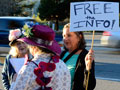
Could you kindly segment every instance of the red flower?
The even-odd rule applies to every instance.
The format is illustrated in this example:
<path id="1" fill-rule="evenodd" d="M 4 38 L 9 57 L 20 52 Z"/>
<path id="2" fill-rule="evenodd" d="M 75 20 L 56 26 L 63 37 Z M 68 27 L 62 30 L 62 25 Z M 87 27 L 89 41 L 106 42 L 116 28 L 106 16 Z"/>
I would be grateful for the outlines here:
<path id="1" fill-rule="evenodd" d="M 57 56 L 53 56 L 52 59 L 54 63 L 58 63 L 59 61 L 59 59 L 60 57 L 56 55 Z"/>
<path id="2" fill-rule="evenodd" d="M 51 71 L 55 70 L 56 66 L 54 63 L 47 63 L 47 71 L 51 72 Z"/>
<path id="3" fill-rule="evenodd" d="M 51 79 L 51 77 L 46 77 L 48 78 L 44 77 L 43 72 L 46 71 L 50 71 L 48 72 L 54 71 L 56 67 L 55 63 L 59 62 L 59 57 L 56 56 L 52 57 L 52 59 L 54 63 L 52 63 L 40 62 L 37 68 L 34 69 L 34 72 L 37 77 L 36 80 L 37 84 L 38 84 L 43 87 L 39 88 L 39 90 L 52 90 L 52 88 L 50 87 L 46 87 L 47 84 L 50 83 Z"/>
<path id="4" fill-rule="evenodd" d="M 45 84 L 38 75 L 36 79 L 37 84 L 42 85 L 40 86 L 45 86 Z"/>
<path id="5" fill-rule="evenodd" d="M 49 82 L 50 84 L 51 78 L 52 77 L 48 77 L 46 78 L 44 77 L 40 78 L 39 75 L 36 79 L 36 81 L 39 85 L 44 86 L 46 86 Z"/>
<path id="6" fill-rule="evenodd" d="M 34 74 L 39 77 L 43 77 L 43 72 L 39 67 L 34 69 Z"/>
<path id="7" fill-rule="evenodd" d="M 40 62 L 38 66 L 40 69 L 41 67 L 41 69 L 43 72 L 47 70 L 47 63 L 45 62 Z"/>

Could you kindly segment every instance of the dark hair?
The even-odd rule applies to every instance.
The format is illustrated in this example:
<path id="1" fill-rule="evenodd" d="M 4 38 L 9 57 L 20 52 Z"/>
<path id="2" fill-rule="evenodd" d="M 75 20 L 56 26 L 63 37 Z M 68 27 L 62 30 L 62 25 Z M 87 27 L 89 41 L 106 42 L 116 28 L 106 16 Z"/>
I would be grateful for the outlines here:
<path id="1" fill-rule="evenodd" d="M 80 40 L 78 44 L 78 49 L 84 49 L 86 47 L 86 43 L 84 37 L 83 32 L 79 31 L 80 32 L 74 32 L 78 37 L 79 38 L 80 38 Z M 65 25 L 64 24 L 63 30 L 66 28 L 70 28 L 70 23 L 69 23 Z M 64 49 L 67 50 L 67 49 L 64 45 Z M 81 35 L 81 39 L 80 37 L 80 34 Z"/>
<path id="2" fill-rule="evenodd" d="M 86 43 L 84 37 L 83 32 L 74 32 L 79 38 L 81 34 L 80 42 L 79 40 L 78 47 L 80 49 L 84 49 L 86 47 Z"/>

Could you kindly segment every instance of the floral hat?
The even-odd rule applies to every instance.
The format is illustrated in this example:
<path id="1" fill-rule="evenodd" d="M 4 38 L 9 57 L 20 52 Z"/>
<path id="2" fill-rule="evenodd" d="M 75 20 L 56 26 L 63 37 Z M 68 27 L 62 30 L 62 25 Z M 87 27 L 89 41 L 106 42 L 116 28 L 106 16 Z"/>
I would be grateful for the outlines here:
<path id="1" fill-rule="evenodd" d="M 17 43 L 17 38 L 18 40 L 21 36 L 22 38 L 22 33 L 20 29 L 16 29 L 14 30 L 10 30 L 8 40 L 9 38 L 10 43 L 9 44 L 11 47 L 16 41 Z"/>
<path id="2" fill-rule="evenodd" d="M 27 43 L 28 44 L 32 45 L 37 46 L 48 49 L 49 50 L 58 55 L 60 55 L 61 51 L 61 49 L 59 45 L 55 40 L 55 33 L 50 27 L 43 25 L 33 25 L 32 27 L 28 26 L 29 27 L 25 26 L 24 26 L 23 30 L 24 28 L 24 34 L 26 37 L 18 39 L 19 40 Z"/>

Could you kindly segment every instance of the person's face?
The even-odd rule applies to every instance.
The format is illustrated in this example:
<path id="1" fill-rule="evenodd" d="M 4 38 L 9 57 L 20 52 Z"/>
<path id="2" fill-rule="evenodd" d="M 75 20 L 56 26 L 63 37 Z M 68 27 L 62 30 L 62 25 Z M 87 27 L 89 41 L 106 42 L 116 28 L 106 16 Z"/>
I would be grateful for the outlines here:
<path id="1" fill-rule="evenodd" d="M 29 51 L 28 50 L 27 45 L 23 42 L 16 42 L 16 46 L 18 49 L 19 53 L 24 55 L 25 54 Z"/>
<path id="2" fill-rule="evenodd" d="M 80 39 L 74 32 L 70 32 L 69 28 L 64 28 L 63 33 L 63 41 L 65 46 L 69 51 L 70 52 L 74 50 L 78 47 L 78 44 Z"/>

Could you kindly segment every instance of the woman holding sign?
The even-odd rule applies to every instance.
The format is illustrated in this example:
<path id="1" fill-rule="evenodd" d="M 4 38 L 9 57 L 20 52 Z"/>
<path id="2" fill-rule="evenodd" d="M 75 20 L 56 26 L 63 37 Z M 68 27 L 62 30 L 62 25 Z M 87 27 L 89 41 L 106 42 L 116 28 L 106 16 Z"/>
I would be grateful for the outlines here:
<path id="1" fill-rule="evenodd" d="M 19 41 L 16 40 L 22 36 L 22 31 L 21 33 L 20 29 L 16 29 L 14 30 L 10 30 L 9 39 L 10 43 L 9 44 L 11 48 L 9 54 L 10 55 L 7 55 L 5 60 L 2 72 L 2 79 L 3 85 L 5 90 L 9 90 L 11 83 L 13 82 L 19 71 L 24 64 L 25 59 L 25 55 L 29 54 L 28 53 L 27 45 L 23 42 Z M 14 76 L 14 80 L 13 78 Z"/>
<path id="2" fill-rule="evenodd" d="M 63 29 L 63 38 L 64 46 L 64 50 L 61 54 L 61 58 L 66 64 L 71 73 L 71 90 L 85 90 L 87 86 L 87 90 L 93 90 L 95 88 L 96 84 L 95 74 L 94 69 L 94 55 L 93 50 L 89 50 L 89 53 L 85 48 L 85 42 L 84 37 L 82 32 L 70 32 L 70 24 L 66 24 Z M 88 71 L 90 71 L 89 77 L 89 81 L 87 78 L 88 74 Z"/>

